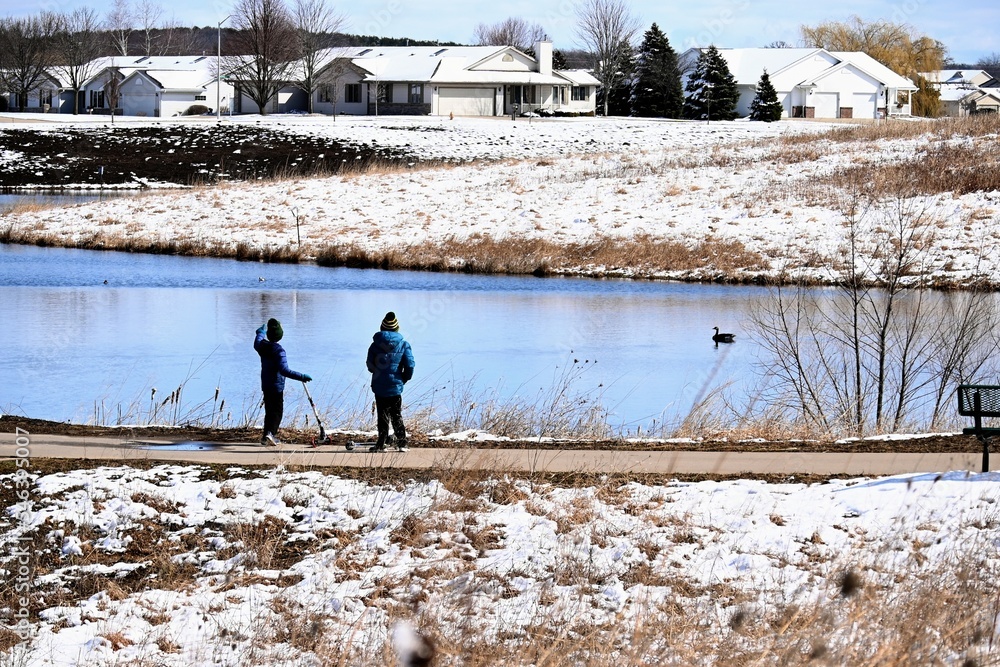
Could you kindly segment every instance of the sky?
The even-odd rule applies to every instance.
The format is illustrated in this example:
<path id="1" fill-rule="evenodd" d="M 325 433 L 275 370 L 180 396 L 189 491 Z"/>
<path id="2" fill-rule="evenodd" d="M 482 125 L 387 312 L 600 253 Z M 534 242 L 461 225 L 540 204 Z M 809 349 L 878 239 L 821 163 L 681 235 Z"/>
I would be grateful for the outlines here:
<path id="1" fill-rule="evenodd" d="M 693 46 L 757 47 L 781 40 L 798 47 L 800 25 L 814 25 L 826 21 L 843 21 L 856 14 L 869 23 L 882 19 L 910 25 L 917 31 L 945 43 L 954 62 L 971 62 L 1000 51 L 1000 5 L 993 0 L 967 0 L 958 10 L 947 0 L 843 0 L 838 3 L 791 3 L 774 0 L 710 0 L 672 5 L 656 0 L 632 0 L 631 8 L 644 30 L 656 21 L 678 52 Z M 556 48 L 569 49 L 578 47 L 576 11 L 581 2 L 572 0 L 516 0 L 498 5 L 494 2 L 441 0 L 363 0 L 351 3 L 332 3 L 347 17 L 347 33 L 470 43 L 477 23 L 492 24 L 513 16 L 539 24 L 547 31 Z M 233 0 L 158 0 L 164 11 L 184 25 L 212 26 L 232 12 Z M 95 3 L 84 0 L 44 0 L 32 4 L 17 0 L 0 0 L 0 15 L 34 14 L 42 10 L 65 11 L 87 4 L 104 13 L 111 5 L 110 0 Z"/>

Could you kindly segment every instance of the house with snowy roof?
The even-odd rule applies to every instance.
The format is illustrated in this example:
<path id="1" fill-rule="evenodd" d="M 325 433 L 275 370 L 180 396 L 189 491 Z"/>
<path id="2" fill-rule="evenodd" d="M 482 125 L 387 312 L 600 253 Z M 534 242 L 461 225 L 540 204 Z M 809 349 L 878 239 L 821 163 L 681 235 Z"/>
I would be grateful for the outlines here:
<path id="1" fill-rule="evenodd" d="M 68 104 L 71 112 L 72 95 L 63 97 L 64 85 L 55 72 L 44 72 L 38 79 L 30 91 L 23 98 L 13 89 L 13 85 L 9 82 L 0 89 L 0 111 L 15 110 L 34 113 L 58 113 L 62 108 L 62 104 Z M 3 72 L 0 72 L 0 81 L 4 80 Z"/>
<path id="2" fill-rule="evenodd" d="M 101 58 L 91 64 L 90 68 L 95 74 L 88 79 L 82 89 L 83 102 L 80 107 L 92 113 L 111 113 L 111 103 L 117 101 L 116 112 L 126 115 L 155 117 L 183 115 L 191 109 L 203 107 L 215 110 L 217 102 L 227 106 L 232 97 L 232 85 L 225 81 L 217 81 L 215 56 L 186 56 L 118 56 Z"/>
<path id="3" fill-rule="evenodd" d="M 583 70 L 552 70 L 552 42 L 541 41 L 535 44 L 536 59 L 510 46 L 485 46 L 351 47 L 326 50 L 320 57 L 322 65 L 317 74 L 320 84 L 315 92 L 313 111 L 326 114 L 499 116 L 520 113 L 594 115 L 598 79 Z M 306 109 L 305 100 L 294 95 L 291 83 L 272 102 L 271 113 Z M 238 97 L 237 112 L 255 113 L 260 110 L 245 94 Z"/>
<path id="4" fill-rule="evenodd" d="M 911 80 L 898 74 L 863 52 L 830 51 L 820 48 L 718 48 L 735 80 L 740 94 L 736 112 L 741 117 L 748 117 L 761 75 L 766 71 L 783 106 L 783 117 L 827 119 L 848 118 L 874 118 L 890 116 L 909 116 L 911 112 L 911 95 L 918 88 Z M 682 53 L 679 59 L 682 72 L 691 71 L 703 48 L 692 48 Z"/>
<path id="5" fill-rule="evenodd" d="M 960 117 L 980 113 L 998 113 L 1000 109 L 1000 83 L 985 70 L 965 69 L 951 69 L 920 74 L 939 91 L 943 115 L 951 117 Z"/>

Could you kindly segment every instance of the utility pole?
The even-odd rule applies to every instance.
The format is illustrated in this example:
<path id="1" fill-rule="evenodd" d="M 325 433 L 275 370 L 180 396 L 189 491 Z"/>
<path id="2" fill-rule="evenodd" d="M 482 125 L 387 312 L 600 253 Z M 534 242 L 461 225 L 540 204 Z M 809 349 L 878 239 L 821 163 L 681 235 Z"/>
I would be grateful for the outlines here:
<path id="1" fill-rule="evenodd" d="M 231 18 L 232 15 L 229 15 L 218 22 L 217 31 L 218 42 L 217 59 L 217 100 L 216 109 L 217 121 L 221 121 L 221 27 L 224 22 Z M 232 105 L 232 100 L 230 100 L 230 105 Z"/>

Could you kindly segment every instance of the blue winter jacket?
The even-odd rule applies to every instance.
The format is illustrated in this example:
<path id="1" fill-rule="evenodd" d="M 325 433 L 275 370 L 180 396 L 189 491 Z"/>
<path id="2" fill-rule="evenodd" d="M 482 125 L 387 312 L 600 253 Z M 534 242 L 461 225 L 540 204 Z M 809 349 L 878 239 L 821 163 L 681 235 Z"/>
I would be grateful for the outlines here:
<path id="1" fill-rule="evenodd" d="M 305 379 L 305 375 L 292 370 L 287 366 L 286 354 L 283 348 L 279 343 L 270 341 L 265 338 L 266 332 L 265 327 L 261 327 L 256 332 L 254 343 L 254 348 L 260 356 L 261 364 L 261 384 L 263 392 L 283 392 L 286 377 L 300 381 Z"/>
<path id="2" fill-rule="evenodd" d="M 367 358 L 367 368 L 372 374 L 371 388 L 377 397 L 389 397 L 402 395 L 403 385 L 412 378 L 414 367 L 414 359 L 410 345 L 404 339 L 400 333 L 393 331 L 380 331 L 373 336 L 373 342 L 369 348 Z"/>

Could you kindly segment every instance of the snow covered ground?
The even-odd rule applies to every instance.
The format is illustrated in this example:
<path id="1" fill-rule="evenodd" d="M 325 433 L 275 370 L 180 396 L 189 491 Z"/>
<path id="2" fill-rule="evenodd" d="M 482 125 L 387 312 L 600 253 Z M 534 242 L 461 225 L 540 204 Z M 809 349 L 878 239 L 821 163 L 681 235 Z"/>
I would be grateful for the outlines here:
<path id="1" fill-rule="evenodd" d="M 780 137 L 828 130 L 832 125 L 804 121 L 707 123 L 626 119 L 479 119 L 274 116 L 232 118 L 224 123 L 266 123 L 289 132 L 399 148 L 425 159 L 446 160 L 445 166 L 261 183 L 240 183 L 4 216 L 0 224 L 69 243 L 99 235 L 165 242 L 172 239 L 197 243 L 277 248 L 295 244 L 298 216 L 305 257 L 329 244 L 351 245 L 376 252 L 470 238 L 543 239 L 558 244 L 640 236 L 677 241 L 692 247 L 703 241 L 738 241 L 766 264 L 746 271 L 745 277 L 786 275 L 829 282 L 833 260 L 843 254 L 845 215 L 817 180 L 856 164 L 882 164 L 918 156 L 942 142 L 929 136 L 872 143 L 818 141 L 807 148 L 779 143 Z M 935 195 L 910 203 L 935 230 L 927 261 L 929 275 L 940 281 L 962 282 L 995 269 L 1000 261 L 1000 190 L 961 195 Z M 657 271 L 660 278 L 699 278 L 700 270 Z M 630 267 L 580 266 L 582 272 L 598 276 L 614 268 L 627 275 Z M 206 123 L 202 118 L 172 123 Z"/>
<path id="2" fill-rule="evenodd" d="M 4 580 L 14 583 L 24 544 L 35 549 L 34 572 L 23 580 L 38 606 L 21 628 L 28 640 L 1 653 L 5 665 L 390 665 L 392 632 L 404 621 L 434 640 L 443 664 L 690 664 L 681 627 L 695 626 L 703 644 L 698 664 L 730 664 L 740 652 L 759 656 L 778 642 L 766 628 L 777 614 L 818 605 L 842 624 L 841 635 L 827 637 L 830 664 L 865 664 L 834 647 L 860 641 L 841 595 L 847 575 L 859 590 L 875 591 L 876 607 L 901 597 L 900 584 L 933 576 L 935 588 L 957 590 L 960 562 L 974 560 L 984 589 L 995 591 L 998 475 L 957 472 L 876 479 L 851 479 L 813 485 L 751 481 L 641 483 L 611 478 L 573 488 L 497 474 L 484 481 L 459 478 L 445 470 L 432 481 L 366 482 L 317 471 L 231 469 L 220 474 L 196 466 L 161 465 L 145 469 L 122 466 L 27 476 L 31 503 L 8 506 L 2 516 Z M 564 651 L 562 663 L 523 659 L 548 630 Z M 992 657 L 974 664 L 996 664 L 995 628 L 986 627 L 963 653 Z M 937 638 L 930 649 L 941 665 L 962 662 L 946 638 Z M 5 596 L 3 614 L 10 628 L 18 599 Z M 654 627 L 657 638 L 644 645 L 644 627 Z M 8 473 L 1 482 L 12 489 L 17 477 Z"/>

